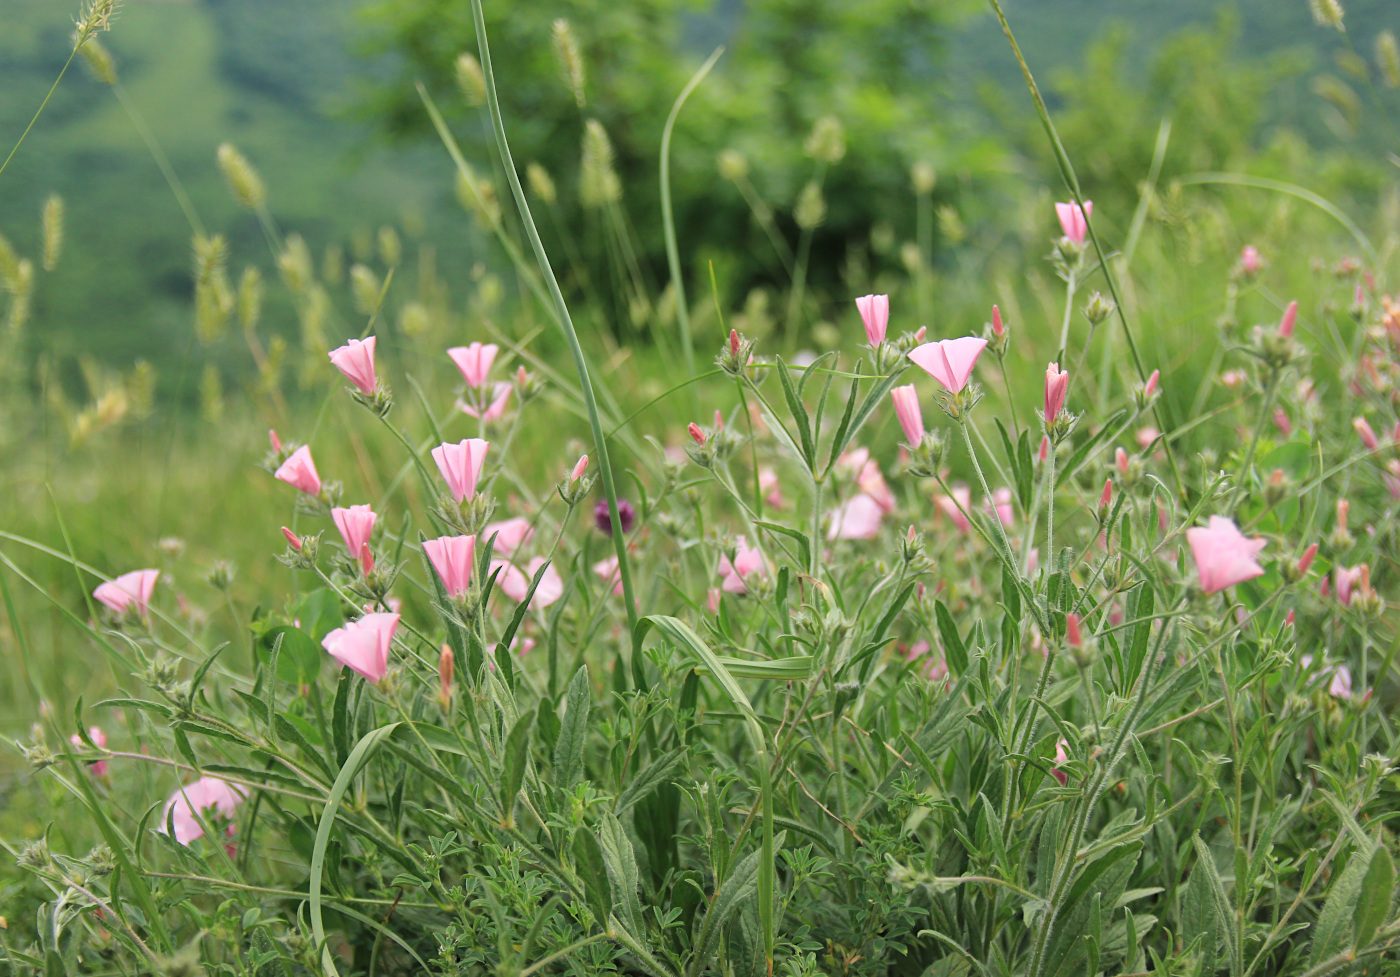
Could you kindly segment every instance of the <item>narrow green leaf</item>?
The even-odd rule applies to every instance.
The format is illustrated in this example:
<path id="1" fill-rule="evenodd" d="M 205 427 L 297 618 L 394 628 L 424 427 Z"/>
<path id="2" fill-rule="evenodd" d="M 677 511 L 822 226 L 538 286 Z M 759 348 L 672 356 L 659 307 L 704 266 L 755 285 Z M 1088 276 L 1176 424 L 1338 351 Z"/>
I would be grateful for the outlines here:
<path id="1" fill-rule="evenodd" d="M 782 388 L 788 407 L 798 431 L 803 459 L 810 471 L 815 471 L 815 450 L 813 442 L 813 435 L 810 428 L 810 417 L 798 391 L 794 385 L 788 368 L 782 358 L 778 356 L 776 364 Z"/>
<path id="2" fill-rule="evenodd" d="M 1357 848 L 1343 871 L 1334 883 L 1318 916 L 1314 929 L 1310 953 L 1310 965 L 1314 967 L 1341 952 L 1347 944 L 1348 932 L 1358 904 L 1373 854 L 1373 849 Z"/>
<path id="3" fill-rule="evenodd" d="M 1379 927 L 1387 921 L 1391 910 L 1396 875 L 1394 862 L 1386 846 L 1381 841 L 1377 847 L 1363 881 L 1353 917 L 1354 938 L 1353 945 L 1358 951 L 1371 943 Z"/>
<path id="4" fill-rule="evenodd" d="M 576 869 L 584 888 L 585 899 L 600 928 L 607 930 L 612 907 L 612 890 L 601 847 L 592 832 L 585 826 L 580 825 L 574 832 L 571 846 Z"/>
<path id="5" fill-rule="evenodd" d="M 936 622 L 944 648 L 946 662 L 953 673 L 960 676 L 967 670 L 969 661 L 967 649 L 950 613 L 942 600 L 936 600 L 935 605 Z"/>
<path id="6" fill-rule="evenodd" d="M 584 765 L 583 753 L 589 713 L 591 706 L 591 691 L 587 668 L 584 664 L 575 674 L 567 690 L 565 712 L 555 746 L 553 761 L 555 786 L 567 789 L 582 776 Z"/>
<path id="7" fill-rule="evenodd" d="M 502 759 L 503 765 L 500 797 L 504 822 L 513 824 L 513 809 L 525 775 L 529 754 L 530 731 L 534 723 L 535 713 L 527 712 L 520 716 L 508 735 L 504 746 Z"/>
<path id="8" fill-rule="evenodd" d="M 610 884 L 612 901 L 623 924 L 634 934 L 644 933 L 642 910 L 638 893 L 640 884 L 639 874 L 633 846 L 618 818 L 611 813 L 606 813 L 600 824 L 599 841 Z"/>

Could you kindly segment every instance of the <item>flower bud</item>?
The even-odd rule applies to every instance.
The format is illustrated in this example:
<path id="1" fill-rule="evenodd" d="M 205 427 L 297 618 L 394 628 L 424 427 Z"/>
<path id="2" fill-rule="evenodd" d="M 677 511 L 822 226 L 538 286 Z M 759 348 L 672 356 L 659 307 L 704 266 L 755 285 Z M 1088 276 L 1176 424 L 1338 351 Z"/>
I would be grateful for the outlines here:
<path id="1" fill-rule="evenodd" d="M 1110 299 L 1106 298 L 1100 293 L 1096 291 L 1091 293 L 1087 303 L 1082 311 L 1090 324 L 1096 326 L 1108 318 L 1115 309 L 1115 305 Z"/>
<path id="2" fill-rule="evenodd" d="M 445 712 L 450 708 L 452 695 L 455 660 L 451 647 L 445 643 L 441 649 L 438 665 L 439 683 L 439 704 Z"/>
<path id="3" fill-rule="evenodd" d="M 282 526 L 281 530 L 289 545 L 295 552 L 301 552 L 303 548 L 302 540 L 288 527 Z"/>

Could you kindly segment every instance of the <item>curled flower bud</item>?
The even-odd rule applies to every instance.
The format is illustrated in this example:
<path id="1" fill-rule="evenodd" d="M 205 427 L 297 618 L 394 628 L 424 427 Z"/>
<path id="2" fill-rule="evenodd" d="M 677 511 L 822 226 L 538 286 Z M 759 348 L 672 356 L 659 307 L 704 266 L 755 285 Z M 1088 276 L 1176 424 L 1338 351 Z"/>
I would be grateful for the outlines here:
<path id="1" fill-rule="evenodd" d="M 303 548 L 302 540 L 288 527 L 282 526 L 281 530 L 289 545 L 295 551 L 300 552 Z"/>
<path id="2" fill-rule="evenodd" d="M 992 317 L 991 324 L 993 334 L 999 338 L 1005 334 L 1005 329 L 1001 314 L 997 305 L 994 304 L 992 308 Z"/>
<path id="3" fill-rule="evenodd" d="M 589 457 L 585 454 L 580 457 L 572 470 L 570 477 L 571 480 L 576 480 L 582 477 L 586 471 L 588 466 Z"/>
<path id="4" fill-rule="evenodd" d="M 1366 449 L 1373 452 L 1379 448 L 1379 441 L 1374 431 L 1365 416 L 1357 416 L 1352 423 L 1354 428 Z"/>
<path id="5" fill-rule="evenodd" d="M 1282 338 L 1292 338 L 1295 330 L 1298 311 L 1298 303 L 1295 299 L 1287 306 L 1277 329 L 1277 335 Z"/>
<path id="6" fill-rule="evenodd" d="M 1146 382 L 1144 389 L 1144 395 L 1150 398 L 1155 394 L 1158 388 L 1160 374 L 1160 370 L 1154 370 Z"/>
<path id="7" fill-rule="evenodd" d="M 691 422 L 688 427 L 688 434 L 694 440 L 697 445 L 704 445 L 706 442 L 706 435 L 697 423 Z"/>
<path id="8" fill-rule="evenodd" d="M 1113 482 L 1110 477 L 1105 482 L 1099 501 L 1099 507 L 1101 514 L 1107 511 L 1111 505 L 1112 501 L 1113 487 Z"/>

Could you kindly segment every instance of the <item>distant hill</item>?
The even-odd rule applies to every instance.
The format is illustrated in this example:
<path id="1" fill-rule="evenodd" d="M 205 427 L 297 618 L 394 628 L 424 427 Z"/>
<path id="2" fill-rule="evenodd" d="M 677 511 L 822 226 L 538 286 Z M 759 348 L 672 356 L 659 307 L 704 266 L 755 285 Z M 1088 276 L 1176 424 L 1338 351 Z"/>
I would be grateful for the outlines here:
<path id="1" fill-rule="evenodd" d="M 383 149 L 366 126 L 350 117 L 357 79 L 372 70 L 353 55 L 353 6 L 329 0 L 125 0 L 113 31 L 101 39 L 114 52 L 130 101 L 145 118 L 210 228 L 229 232 L 235 255 L 271 267 L 255 220 L 233 207 L 214 164 L 215 148 L 226 139 L 238 145 L 262 172 L 279 222 L 321 245 L 410 212 L 425 234 L 458 255 L 467 244 L 466 222 L 450 200 L 450 172 L 436 146 Z M 64 264 L 41 282 L 35 305 L 38 344 L 71 366 L 78 353 L 125 365 L 138 356 L 151 357 L 167 383 L 188 361 L 190 310 L 190 229 L 118 99 L 75 62 L 26 146 L 0 180 L 0 231 L 29 254 L 34 251 L 42 200 L 52 191 L 67 198 L 68 242 Z M 1006 8 L 1032 66 L 1053 98 L 1056 72 L 1080 63 L 1088 43 L 1114 21 L 1131 25 L 1130 61 L 1145 66 L 1164 38 L 1188 25 L 1212 23 L 1222 6 L 1210 0 L 1007 0 Z M 52 0 L 7 0 L 0 37 L 0 137 L 7 153 L 64 62 L 74 10 Z M 1346 0 L 1348 35 L 1313 26 L 1306 0 L 1236 0 L 1240 55 L 1254 57 L 1295 49 L 1327 69 L 1348 44 L 1368 60 L 1376 33 L 1385 26 L 1400 32 L 1400 4 L 1393 0 Z M 1019 73 L 991 16 L 973 17 L 947 47 L 947 70 L 956 88 L 970 94 L 988 76 L 1004 84 L 1012 104 L 1025 105 Z M 742 4 L 730 0 L 696 26 L 697 35 L 723 34 L 724 19 L 742 15 Z M 271 306 L 268 313 L 291 329 L 290 310 Z M 233 368 L 240 354 L 215 350 Z"/>

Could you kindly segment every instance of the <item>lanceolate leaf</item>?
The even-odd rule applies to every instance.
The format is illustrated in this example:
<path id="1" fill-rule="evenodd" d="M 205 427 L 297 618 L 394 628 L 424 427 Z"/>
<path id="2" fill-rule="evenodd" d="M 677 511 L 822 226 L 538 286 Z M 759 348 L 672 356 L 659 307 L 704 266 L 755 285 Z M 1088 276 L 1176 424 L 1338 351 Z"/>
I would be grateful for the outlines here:
<path id="1" fill-rule="evenodd" d="M 554 782 L 556 786 L 567 789 L 582 776 L 584 764 L 584 747 L 591 701 L 591 689 L 586 665 L 580 666 L 570 683 L 566 695 L 565 714 L 562 721 L 554 752 Z"/>
<path id="2" fill-rule="evenodd" d="M 591 831 L 585 826 L 579 826 L 574 833 L 571 846 L 576 870 L 584 887 L 585 899 L 600 928 L 607 929 L 609 925 L 608 921 L 612 908 L 612 896 L 611 887 L 601 847 Z"/>
<path id="3" fill-rule="evenodd" d="M 1315 966 L 1341 952 L 1346 947 L 1353 919 L 1374 852 L 1373 848 L 1358 848 L 1352 855 L 1346 867 L 1333 885 L 1315 924 L 1310 956 L 1310 965 Z"/>
<path id="4" fill-rule="evenodd" d="M 1378 928 L 1388 920 L 1390 914 L 1396 877 L 1394 862 L 1387 848 L 1382 841 L 1377 847 L 1363 881 L 1353 917 L 1354 945 L 1358 950 L 1370 944 Z"/>

